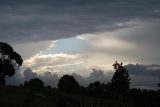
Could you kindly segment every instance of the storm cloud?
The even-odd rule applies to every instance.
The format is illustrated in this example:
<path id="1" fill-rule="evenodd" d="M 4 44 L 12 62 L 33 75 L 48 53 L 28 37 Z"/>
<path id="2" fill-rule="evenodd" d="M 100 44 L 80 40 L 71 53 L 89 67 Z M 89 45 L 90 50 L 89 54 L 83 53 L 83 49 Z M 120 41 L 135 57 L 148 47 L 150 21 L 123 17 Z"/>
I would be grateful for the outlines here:
<path id="1" fill-rule="evenodd" d="M 44 0 L 13 0 L 8 0 L 6 1 L 1 1 L 0 4 L 0 33 L 1 41 L 12 43 L 16 43 L 33 42 L 49 40 L 57 40 L 63 38 L 75 37 L 75 36 L 83 34 L 90 33 L 109 31 L 116 30 L 121 28 L 130 27 L 130 26 L 123 25 L 123 23 L 134 20 L 151 20 L 155 19 L 158 20 L 160 16 L 160 4 L 159 0 L 143 0 L 139 1 L 133 0 L 79 0 Z"/>

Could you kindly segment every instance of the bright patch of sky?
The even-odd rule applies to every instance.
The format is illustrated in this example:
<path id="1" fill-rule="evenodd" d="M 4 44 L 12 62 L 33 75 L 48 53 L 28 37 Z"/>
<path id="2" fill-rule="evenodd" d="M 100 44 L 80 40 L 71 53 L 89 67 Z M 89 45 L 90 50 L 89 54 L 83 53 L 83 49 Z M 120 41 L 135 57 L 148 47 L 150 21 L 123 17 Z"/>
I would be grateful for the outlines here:
<path id="1" fill-rule="evenodd" d="M 77 38 L 70 38 L 66 39 L 61 39 L 55 42 L 54 44 L 55 46 L 48 49 L 42 52 L 42 55 L 55 54 L 64 53 L 71 54 L 75 54 L 73 53 L 77 54 L 81 53 L 84 49 L 85 51 L 85 48 L 88 44 L 89 43 L 85 40 Z"/>

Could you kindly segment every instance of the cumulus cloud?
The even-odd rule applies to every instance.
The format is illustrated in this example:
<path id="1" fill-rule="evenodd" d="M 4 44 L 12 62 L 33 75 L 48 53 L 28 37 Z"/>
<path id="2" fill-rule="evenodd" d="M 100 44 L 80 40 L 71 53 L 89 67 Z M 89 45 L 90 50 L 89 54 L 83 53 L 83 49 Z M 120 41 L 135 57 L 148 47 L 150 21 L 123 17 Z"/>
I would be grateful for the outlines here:
<path id="1" fill-rule="evenodd" d="M 34 78 L 38 78 L 42 80 L 45 84 L 47 86 L 49 85 L 53 87 L 57 87 L 57 85 L 59 78 L 57 75 L 49 72 L 43 72 L 43 74 L 37 74 L 37 73 L 32 71 L 30 68 L 26 68 L 23 72 L 22 70 L 17 72 L 16 73 L 13 77 L 9 78 L 7 78 L 7 84 L 12 85 L 17 85 L 24 84 L 24 82 Z"/>
<path id="2" fill-rule="evenodd" d="M 32 57 L 24 62 L 24 66 L 30 67 L 34 70 L 40 73 L 41 72 L 49 71 L 50 72 L 56 72 L 62 74 L 66 72 L 68 73 L 73 72 L 71 71 L 79 68 L 79 69 L 81 68 L 81 64 L 85 63 L 81 60 L 80 60 L 82 56 L 79 54 L 66 54 L 62 53 L 56 54 L 52 54 L 44 55 L 40 53 L 41 54 L 38 54 Z"/>
<path id="3" fill-rule="evenodd" d="M 92 69 L 92 70 L 89 75 L 85 77 L 79 74 L 74 73 L 71 75 L 75 77 L 75 78 L 81 85 L 86 87 L 87 86 L 91 83 L 96 82 L 94 81 L 99 81 L 105 83 L 109 82 L 112 77 L 113 73 L 113 71 L 104 72 L 103 70 L 97 69 Z"/>
<path id="4" fill-rule="evenodd" d="M 160 81 L 160 69 L 159 65 L 149 65 L 133 64 L 127 64 L 129 65 L 125 65 L 125 67 L 129 72 L 129 73 L 131 80 L 131 88 L 135 88 L 148 89 L 158 89 L 158 84 Z M 97 81 L 97 80 L 101 82 L 106 83 L 110 82 L 110 81 L 112 77 L 114 72 L 112 71 L 108 71 L 108 72 L 101 70 L 93 69 L 93 70 L 90 74 L 89 76 L 85 77 L 82 76 L 78 74 L 72 74 L 77 80 L 81 85 L 86 86 L 90 83 Z"/>
<path id="5" fill-rule="evenodd" d="M 149 65 L 131 64 L 127 64 L 129 65 L 125 65 L 125 67 L 129 72 L 129 73 L 131 80 L 131 87 L 134 88 L 151 89 L 158 89 L 157 83 L 158 84 L 160 80 L 160 65 Z M 58 81 L 62 75 L 58 75 L 57 73 L 49 72 L 43 72 L 42 74 L 36 73 L 38 72 L 33 72 L 30 68 L 26 68 L 24 71 L 20 71 L 16 73 L 13 77 L 9 78 L 7 78 L 7 84 L 17 85 L 25 83 L 23 82 L 32 78 L 39 78 L 44 81 L 46 86 L 49 85 L 53 87 L 57 87 L 57 85 Z M 88 84 L 93 82 L 98 81 L 105 83 L 111 82 L 110 81 L 112 77 L 114 72 L 112 71 L 105 71 L 98 69 L 93 69 L 88 76 L 82 76 L 82 74 L 75 73 L 69 74 L 73 76 L 74 76 L 77 81 L 78 81 L 80 85 L 87 86 L 88 86 Z"/>
<path id="6" fill-rule="evenodd" d="M 59 80 L 62 75 L 62 74 L 60 75 L 57 73 L 49 72 L 47 71 L 40 74 L 31 70 L 30 68 L 26 68 L 23 72 L 22 70 L 17 72 L 16 73 L 13 77 L 7 78 L 7 84 L 12 85 L 19 85 L 24 83 L 24 82 L 34 78 L 39 78 L 44 82 L 46 86 L 49 85 L 53 87 L 57 87 L 58 80 Z M 85 77 L 80 74 L 76 73 L 71 73 L 70 75 L 74 76 L 77 81 L 78 81 L 80 85 L 84 86 L 88 86 L 89 84 L 89 83 L 97 81 L 97 80 L 102 82 L 107 83 L 111 78 L 113 74 L 113 72 L 109 72 L 105 73 L 104 71 L 100 70 L 93 69 L 89 75 Z M 66 74 L 68 73 L 64 73 L 63 75 Z"/>

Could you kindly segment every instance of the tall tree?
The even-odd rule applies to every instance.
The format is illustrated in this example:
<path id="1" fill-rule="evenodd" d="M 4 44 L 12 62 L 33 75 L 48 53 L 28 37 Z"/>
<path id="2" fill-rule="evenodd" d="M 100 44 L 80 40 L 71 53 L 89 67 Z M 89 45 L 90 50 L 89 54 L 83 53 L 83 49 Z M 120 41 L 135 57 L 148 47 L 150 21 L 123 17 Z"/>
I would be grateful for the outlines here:
<path id="1" fill-rule="evenodd" d="M 17 66 L 21 66 L 23 62 L 23 60 L 19 54 L 13 50 L 13 49 L 9 44 L 2 42 L 0 42 L 0 85 L 5 85 L 5 77 L 9 76 L 13 76 L 15 74 L 15 70 L 14 67 Z"/>
<path id="2" fill-rule="evenodd" d="M 112 90 L 113 95 L 117 97 L 122 96 L 127 92 L 130 86 L 130 80 L 129 76 L 128 71 L 124 68 L 123 63 L 118 64 L 116 60 L 115 64 L 113 64 L 115 71 L 115 72 L 111 80 L 110 86 L 111 92 Z"/>

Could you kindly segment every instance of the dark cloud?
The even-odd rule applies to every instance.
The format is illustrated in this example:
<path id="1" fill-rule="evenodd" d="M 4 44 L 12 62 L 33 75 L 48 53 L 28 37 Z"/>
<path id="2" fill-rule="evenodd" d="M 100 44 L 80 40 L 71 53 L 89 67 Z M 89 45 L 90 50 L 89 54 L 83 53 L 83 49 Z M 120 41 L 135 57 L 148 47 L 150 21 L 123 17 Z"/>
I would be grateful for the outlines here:
<path id="1" fill-rule="evenodd" d="M 29 68 L 28 68 L 23 71 L 16 72 L 16 73 L 13 77 L 9 78 L 7 78 L 7 84 L 14 85 L 19 85 L 24 83 L 24 82 L 34 78 L 38 78 L 42 80 L 45 84 L 46 86 L 49 85 L 53 87 L 57 87 L 57 85 L 59 78 L 58 76 L 49 72 L 45 72 L 42 74 L 38 74 L 34 72 Z"/>
<path id="2" fill-rule="evenodd" d="M 138 64 L 134 65 L 135 64 L 130 64 L 125 66 L 125 67 L 129 72 L 129 74 L 131 78 L 131 87 L 138 88 L 154 89 L 158 89 L 158 87 L 157 85 L 160 81 L 160 65 L 142 65 Z M 16 85 L 21 84 L 25 83 L 23 82 L 32 78 L 38 77 L 39 78 L 45 82 L 45 85 L 50 85 L 54 87 L 57 87 L 57 84 L 60 77 L 55 74 L 54 74 L 50 72 L 46 72 L 40 75 L 39 75 L 31 70 L 32 69 L 27 68 L 24 72 L 17 72 L 12 78 L 8 78 L 7 80 L 7 84 L 12 84 Z M 113 73 L 112 71 L 105 72 L 101 70 L 99 70 L 93 69 L 89 76 L 85 77 L 84 77 L 79 74 L 74 73 L 72 74 L 75 78 L 81 85 L 86 86 L 90 83 L 97 81 L 97 80 L 102 82 L 105 83 L 109 82 L 111 80 Z"/>
<path id="3" fill-rule="evenodd" d="M 78 74 L 74 73 L 72 74 L 79 83 L 84 86 L 88 86 L 90 82 L 91 83 L 92 83 L 96 81 L 100 81 L 104 83 L 105 83 L 109 82 L 113 74 L 113 72 L 109 72 L 105 73 L 105 72 L 101 70 L 93 69 L 93 70 L 88 77 L 84 77 Z"/>
<path id="4" fill-rule="evenodd" d="M 22 84 L 27 80 L 37 77 L 37 74 L 33 72 L 30 68 L 25 69 L 22 73 L 22 71 L 17 71 L 15 75 L 13 77 L 7 78 L 7 83 L 11 84 L 12 85 L 18 85 Z"/>
<path id="5" fill-rule="evenodd" d="M 160 81 L 160 66 L 158 65 L 142 65 L 138 64 L 134 65 L 135 64 L 128 64 L 130 65 L 126 65 L 125 67 L 129 72 L 129 73 L 131 80 L 131 87 L 134 88 L 151 89 L 158 89 L 158 84 Z M 86 86 L 90 83 L 97 81 L 97 80 L 105 83 L 110 82 L 111 79 L 113 75 L 113 72 L 108 72 L 104 73 L 103 71 L 99 70 L 93 70 L 93 72 L 89 74 L 91 75 L 87 77 L 86 78 L 77 74 L 73 74 L 73 75 L 77 80 L 79 83 L 85 86 Z"/>
<path id="6" fill-rule="evenodd" d="M 13 0 L 15 1 L 11 0 L 6 0 L 8 1 L 5 0 L 1 2 L 1 4 L 8 5 L 22 5 L 31 4 L 29 5 L 38 4 L 44 4 L 42 5 L 46 4 L 44 5 L 60 6 L 75 5 L 80 5 L 91 4 L 105 2 L 112 1 L 110 0 L 44 0 L 46 1 L 42 0 Z"/>
<path id="7" fill-rule="evenodd" d="M 158 89 L 158 86 L 157 85 L 160 81 L 160 69 L 159 65 L 147 65 L 149 66 L 137 64 L 136 65 L 130 64 L 125 67 L 128 69 L 128 70 L 131 77 L 131 81 L 132 87 L 146 88 L 153 89 Z"/>
<path id="8" fill-rule="evenodd" d="M 128 26 L 120 26 L 116 23 L 121 23 L 132 20 L 138 20 L 159 19 L 160 15 L 159 16 L 160 5 L 159 0 L 145 0 L 141 1 L 131 0 L 77 0 L 38 0 L 6 0 L 2 0 L 0 4 L 0 33 L 1 41 L 12 42 L 16 43 L 19 42 L 29 42 L 49 40 L 54 40 L 58 39 L 71 37 L 82 34 L 87 33 L 91 33 L 104 31 L 108 31 L 118 29 L 124 27 Z"/>

